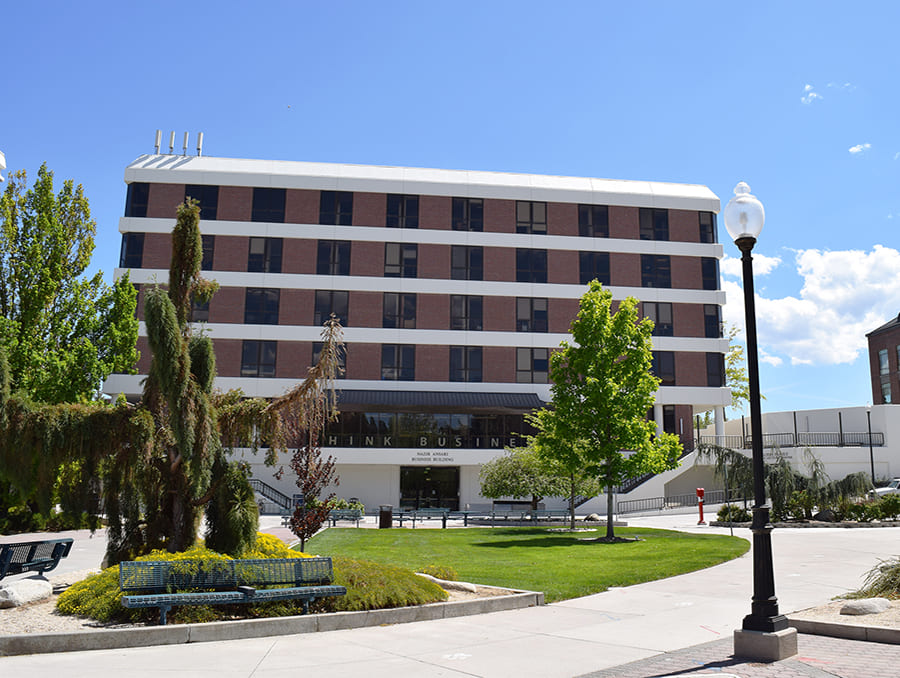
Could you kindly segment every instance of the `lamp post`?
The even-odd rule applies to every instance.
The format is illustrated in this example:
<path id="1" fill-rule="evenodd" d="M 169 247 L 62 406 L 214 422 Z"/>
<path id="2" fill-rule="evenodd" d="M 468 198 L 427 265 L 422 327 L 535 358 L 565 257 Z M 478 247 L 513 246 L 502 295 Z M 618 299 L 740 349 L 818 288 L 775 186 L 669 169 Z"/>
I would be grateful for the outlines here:
<path id="1" fill-rule="evenodd" d="M 742 253 L 748 375 L 754 496 L 751 529 L 753 536 L 753 594 L 750 614 L 744 617 L 741 630 L 735 631 L 735 654 L 773 661 L 797 654 L 796 631 L 788 628 L 788 619 L 779 613 L 777 598 L 775 594 L 771 539 L 772 526 L 769 519 L 769 507 L 766 503 L 764 468 L 754 287 L 751 252 L 763 227 L 765 216 L 763 206 L 743 181 L 734 188 L 735 196 L 730 200 L 723 212 L 726 229 Z"/>
<path id="2" fill-rule="evenodd" d="M 866 409 L 867 419 L 868 443 L 870 456 L 871 478 L 873 486 L 874 487 L 876 482 L 874 465 L 873 446 L 872 440 L 871 419 L 871 406 L 867 405 Z"/>

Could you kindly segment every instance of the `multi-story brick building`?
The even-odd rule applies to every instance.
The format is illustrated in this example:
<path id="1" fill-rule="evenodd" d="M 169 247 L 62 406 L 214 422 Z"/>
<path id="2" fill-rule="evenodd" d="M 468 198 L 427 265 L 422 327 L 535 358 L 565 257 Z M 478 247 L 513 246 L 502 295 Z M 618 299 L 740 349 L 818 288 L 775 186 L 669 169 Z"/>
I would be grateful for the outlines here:
<path id="1" fill-rule="evenodd" d="M 719 329 L 724 294 L 719 288 L 716 218 L 720 200 L 704 186 L 501 173 L 159 155 L 138 157 L 124 172 L 128 187 L 119 275 L 127 268 L 138 287 L 166 281 L 175 206 L 189 196 L 200 200 L 205 275 L 221 285 L 208 307 L 194 309 L 216 346 L 219 389 L 240 388 L 250 396 L 276 397 L 302 378 L 315 357 L 322 322 L 334 312 L 346 329 L 346 373 L 339 382 L 341 418 L 326 435 L 327 452 L 337 458 L 341 495 L 359 497 L 370 506 L 380 504 L 459 507 L 487 503 L 479 494 L 479 465 L 500 454 L 526 430 L 522 415 L 549 400 L 548 355 L 566 336 L 587 282 L 597 277 L 619 299 L 633 295 L 642 301 L 642 313 L 655 319 L 655 370 L 662 381 L 653 415 L 659 426 L 692 445 L 692 413 L 727 406 L 731 395 L 724 383 L 723 358 L 728 346 Z M 136 397 L 150 360 L 142 326 L 140 375 L 110 377 L 106 389 Z M 254 472 L 268 481 L 269 472 L 257 464 Z M 293 481 L 285 478 L 279 486 L 289 494 Z"/>
<path id="2" fill-rule="evenodd" d="M 900 394 L 900 314 L 898 316 L 867 334 L 873 404 L 891 404 Z"/>

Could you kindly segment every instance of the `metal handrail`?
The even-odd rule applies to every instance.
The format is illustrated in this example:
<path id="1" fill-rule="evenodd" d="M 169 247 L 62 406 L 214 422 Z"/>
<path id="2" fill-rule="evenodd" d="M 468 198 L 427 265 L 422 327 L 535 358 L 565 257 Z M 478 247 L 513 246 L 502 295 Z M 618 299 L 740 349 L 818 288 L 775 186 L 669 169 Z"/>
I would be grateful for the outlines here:
<path id="1" fill-rule="evenodd" d="M 763 448 L 811 447 L 876 446 L 880 447 L 884 446 L 884 434 L 880 432 L 843 432 L 800 432 L 796 433 L 779 433 L 763 434 Z M 712 445 L 732 449 L 752 449 L 752 436 L 731 435 L 713 436 L 699 436 L 699 444 L 704 445 Z"/>

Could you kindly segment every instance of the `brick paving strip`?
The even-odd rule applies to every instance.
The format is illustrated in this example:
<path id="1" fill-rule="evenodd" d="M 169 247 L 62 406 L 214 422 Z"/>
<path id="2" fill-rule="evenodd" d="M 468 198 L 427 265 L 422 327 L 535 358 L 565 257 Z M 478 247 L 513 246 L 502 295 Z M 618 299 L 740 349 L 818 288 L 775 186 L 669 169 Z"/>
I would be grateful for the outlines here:
<path id="1" fill-rule="evenodd" d="M 733 640 L 729 638 L 683 649 L 624 665 L 586 674 L 579 678 L 699 678 L 705 676 L 723 678 L 887 678 L 900 675 L 900 646 L 896 645 L 801 634 L 798 638 L 799 652 L 795 657 L 772 663 L 755 662 L 733 657 Z"/>

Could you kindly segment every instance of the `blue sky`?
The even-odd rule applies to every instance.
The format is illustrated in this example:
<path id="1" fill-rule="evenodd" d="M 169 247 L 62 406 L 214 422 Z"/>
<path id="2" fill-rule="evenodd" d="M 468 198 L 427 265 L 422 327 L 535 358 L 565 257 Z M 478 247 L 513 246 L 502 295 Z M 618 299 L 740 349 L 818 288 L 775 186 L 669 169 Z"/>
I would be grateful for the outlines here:
<path id="1" fill-rule="evenodd" d="M 767 220 L 755 252 L 764 411 L 862 405 L 871 399 L 864 334 L 900 312 L 900 242 L 900 128 L 897 124 L 900 4 L 891 2 L 566 2 L 492 1 L 416 2 L 86 2 L 7 3 L 1 11 L 3 51 L 0 144 L 10 170 L 34 171 L 45 160 L 58 179 L 83 183 L 99 228 L 93 266 L 111 274 L 119 256 L 118 220 L 125 204 L 124 167 L 140 154 L 152 152 L 155 129 L 176 130 L 179 151 L 183 132 L 204 132 L 205 155 L 506 171 L 706 184 L 726 203 L 736 182 L 746 180 L 765 205 Z M 729 241 L 720 218 L 720 238 L 728 255 L 721 269 L 729 301 L 725 317 L 743 327 L 737 248 Z"/>

